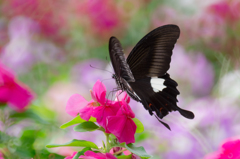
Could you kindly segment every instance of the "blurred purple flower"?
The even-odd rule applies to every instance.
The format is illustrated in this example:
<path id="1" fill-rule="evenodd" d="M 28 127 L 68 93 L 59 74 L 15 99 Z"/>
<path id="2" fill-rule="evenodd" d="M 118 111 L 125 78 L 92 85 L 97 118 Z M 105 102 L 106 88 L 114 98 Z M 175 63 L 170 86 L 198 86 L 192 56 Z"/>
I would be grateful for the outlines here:
<path id="1" fill-rule="evenodd" d="M 180 92 L 186 92 L 186 90 L 190 89 L 192 91 L 187 93 L 188 94 L 192 92 L 195 95 L 200 96 L 204 96 L 209 94 L 210 93 L 213 86 L 214 78 L 214 72 L 212 67 L 205 57 L 202 53 L 192 54 L 188 54 L 180 45 L 176 45 L 173 52 L 172 59 L 171 63 L 172 63 L 171 67 L 169 71 L 171 75 L 179 84 L 179 88 Z M 186 83 L 189 88 L 187 89 L 186 85 Z M 182 85 L 180 84 L 183 83 Z"/>
<path id="2" fill-rule="evenodd" d="M 239 124 L 240 118 L 238 115 L 240 108 L 230 99 L 216 99 L 208 97 L 192 100 L 191 104 L 186 102 L 189 100 L 180 100 L 179 105 L 189 109 L 195 113 L 195 118 L 192 120 L 186 119 L 181 117 L 178 112 L 172 112 L 167 116 L 163 119 L 170 125 L 172 131 L 165 130 L 162 127 L 154 117 L 149 115 L 149 113 L 142 107 L 141 103 L 135 103 L 130 103 L 136 116 L 143 124 L 145 128 L 145 133 L 148 133 L 151 137 L 138 144 L 143 145 L 147 152 L 156 156 L 160 156 L 165 159 L 177 158 L 180 159 L 192 158 L 193 159 L 197 158 L 201 158 L 207 154 L 217 149 L 220 141 L 230 137 L 238 135 L 240 127 Z M 131 102 L 136 102 L 132 100 L 131 100 Z"/>
<path id="3" fill-rule="evenodd" d="M 21 16 L 17 16 L 12 19 L 9 24 L 9 37 L 10 39 L 19 38 L 29 38 L 29 40 L 35 35 L 33 34 L 39 33 L 40 29 L 38 23 L 34 21 L 29 18 Z"/>
<path id="4" fill-rule="evenodd" d="M 22 72 L 24 72 L 30 68 L 31 66 L 35 61 L 34 56 L 32 52 L 31 46 L 33 45 L 32 38 L 34 34 L 38 32 L 38 26 L 35 22 L 30 19 L 23 17 L 16 17 L 11 20 L 11 21 L 9 25 L 9 36 L 10 40 L 3 50 L 3 52 L 0 57 L 3 63 L 12 69 L 17 73 Z"/>
<path id="5" fill-rule="evenodd" d="M 41 62 L 49 64 L 52 64 L 52 61 L 55 60 L 59 61 L 63 59 L 62 52 L 60 49 L 53 44 L 49 42 L 45 41 L 41 42 L 42 41 L 36 41 L 35 37 L 38 35 L 39 31 L 39 25 L 34 21 L 28 18 L 24 17 L 16 17 L 11 20 L 11 21 L 9 25 L 9 34 L 10 40 L 3 50 L 3 51 L 0 57 L 3 63 L 19 74 L 22 73 L 26 73 L 32 66 L 32 65 L 38 63 L 36 62 Z"/>
<path id="6" fill-rule="evenodd" d="M 85 61 L 76 65 L 73 67 L 71 72 L 72 76 L 72 80 L 77 83 L 84 83 L 85 87 L 90 89 L 95 83 L 98 79 L 102 81 L 108 91 L 111 90 L 116 87 L 116 83 L 115 82 L 113 78 L 112 80 L 112 76 L 111 71 L 113 74 L 112 68 L 107 66 L 107 62 L 106 64 L 104 61 L 96 59 L 92 59 Z M 94 68 L 90 67 L 93 66 Z M 106 72 L 109 71 L 111 72 Z M 111 100 L 113 100 L 112 98 Z M 105 70 L 107 71 L 104 71 Z"/>

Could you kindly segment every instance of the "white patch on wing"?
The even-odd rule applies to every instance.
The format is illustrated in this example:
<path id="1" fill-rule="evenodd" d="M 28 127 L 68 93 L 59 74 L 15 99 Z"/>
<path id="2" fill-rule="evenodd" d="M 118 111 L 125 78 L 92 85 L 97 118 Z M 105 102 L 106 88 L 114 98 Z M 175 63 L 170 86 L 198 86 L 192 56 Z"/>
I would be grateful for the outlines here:
<path id="1" fill-rule="evenodd" d="M 161 78 L 156 77 L 152 77 L 150 81 L 151 86 L 153 89 L 153 91 L 157 93 L 157 92 L 161 91 L 165 88 L 167 87 L 164 85 L 164 82 L 165 80 Z"/>

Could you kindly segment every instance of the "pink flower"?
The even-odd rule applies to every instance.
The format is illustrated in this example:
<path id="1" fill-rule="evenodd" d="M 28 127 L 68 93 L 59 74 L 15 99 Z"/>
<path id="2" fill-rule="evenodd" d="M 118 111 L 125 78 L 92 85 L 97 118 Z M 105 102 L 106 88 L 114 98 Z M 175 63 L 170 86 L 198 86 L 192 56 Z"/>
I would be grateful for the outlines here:
<path id="1" fill-rule="evenodd" d="M 136 131 L 136 125 L 132 119 L 133 117 L 134 119 L 135 115 L 131 109 L 127 102 L 129 102 L 128 98 L 130 97 L 122 96 L 127 98 L 122 98 L 121 102 L 119 102 L 122 106 L 118 111 L 116 115 L 117 116 L 111 116 L 107 118 L 108 124 L 107 123 L 107 128 L 110 132 L 116 136 L 120 143 L 125 142 L 127 143 L 125 144 L 134 143 L 135 141 L 134 135 Z"/>
<path id="2" fill-rule="evenodd" d="M 239 159 L 240 157 L 240 140 L 238 139 L 236 140 L 229 140 L 226 142 L 221 146 L 222 148 L 218 151 L 205 157 L 204 159 L 230 159 L 228 158 L 235 159 Z"/>
<path id="3" fill-rule="evenodd" d="M 66 110 L 66 112 L 72 116 L 77 116 L 78 114 L 82 117 L 81 118 L 88 121 L 90 118 L 92 116 L 96 118 L 99 125 L 106 129 L 106 117 L 110 115 L 116 115 L 117 112 L 120 107 L 120 104 L 116 102 L 111 101 L 105 98 L 106 94 L 106 89 L 104 85 L 102 84 L 100 80 L 98 80 L 95 84 L 92 91 L 89 92 L 91 92 L 92 100 L 89 102 L 84 99 L 81 95 L 77 94 L 71 96 L 67 103 Z"/>
<path id="4" fill-rule="evenodd" d="M 16 80 L 16 79 L 12 73 L 10 72 L 0 63 L 0 102 L 3 103 L 8 103 L 11 108 L 19 112 L 24 111 L 25 107 L 33 100 L 33 95 L 29 89 L 23 84 Z"/>
<path id="5" fill-rule="evenodd" d="M 104 154 L 100 153 L 96 153 L 92 151 L 87 151 L 84 153 L 84 157 L 83 155 L 78 158 L 85 159 L 118 159 L 116 157 L 109 153 Z"/>
<path id="6" fill-rule="evenodd" d="M 95 108 L 93 114 L 91 115 L 97 119 L 97 123 L 105 129 L 108 134 L 109 132 L 106 125 L 107 123 L 107 117 L 111 116 L 115 116 L 120 107 L 121 106 L 119 102 L 111 101 L 106 98 L 105 99 L 106 93 L 106 89 L 104 85 L 98 80 L 96 84 L 95 83 L 96 87 L 95 86 L 92 93 L 91 91 L 92 98 L 100 103 L 101 105 Z"/>
<path id="7" fill-rule="evenodd" d="M 71 159 L 78 153 L 76 152 L 72 152 L 74 153 L 70 156 L 65 157 L 64 159 Z"/>

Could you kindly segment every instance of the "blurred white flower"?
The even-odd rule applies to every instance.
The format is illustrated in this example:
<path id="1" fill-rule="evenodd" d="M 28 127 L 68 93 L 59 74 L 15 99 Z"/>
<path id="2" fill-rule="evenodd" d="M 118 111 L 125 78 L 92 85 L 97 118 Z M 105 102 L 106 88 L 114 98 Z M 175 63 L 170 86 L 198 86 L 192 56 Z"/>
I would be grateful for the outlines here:
<path id="1" fill-rule="evenodd" d="M 240 96 L 240 70 L 234 70 L 236 71 L 229 72 L 223 76 L 220 80 L 219 85 L 219 93 L 221 97 L 229 98 L 230 99 L 235 100 L 239 100 Z"/>

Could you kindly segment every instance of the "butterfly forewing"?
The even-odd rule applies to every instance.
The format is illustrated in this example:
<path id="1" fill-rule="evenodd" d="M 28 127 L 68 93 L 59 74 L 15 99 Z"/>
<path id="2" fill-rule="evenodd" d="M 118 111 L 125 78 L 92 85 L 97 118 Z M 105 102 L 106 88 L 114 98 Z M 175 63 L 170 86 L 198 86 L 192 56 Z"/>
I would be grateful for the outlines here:
<path id="1" fill-rule="evenodd" d="M 118 78 L 122 77 L 123 78 L 128 82 L 133 82 L 135 81 L 131 71 L 128 64 L 127 63 L 125 58 L 124 55 L 122 47 L 118 39 L 114 37 L 111 37 L 109 41 L 109 50 L 110 56 L 115 73 Z"/>
<path id="2" fill-rule="evenodd" d="M 157 28 L 149 33 L 141 39 L 133 49 L 129 55 L 127 59 L 127 62 L 132 72 L 135 79 L 139 78 L 148 77 L 158 76 L 162 76 L 166 73 L 170 66 L 171 57 L 173 48 L 174 48 L 174 45 L 179 37 L 180 33 L 180 30 L 178 26 L 174 25 L 166 25 L 161 27 Z"/>

